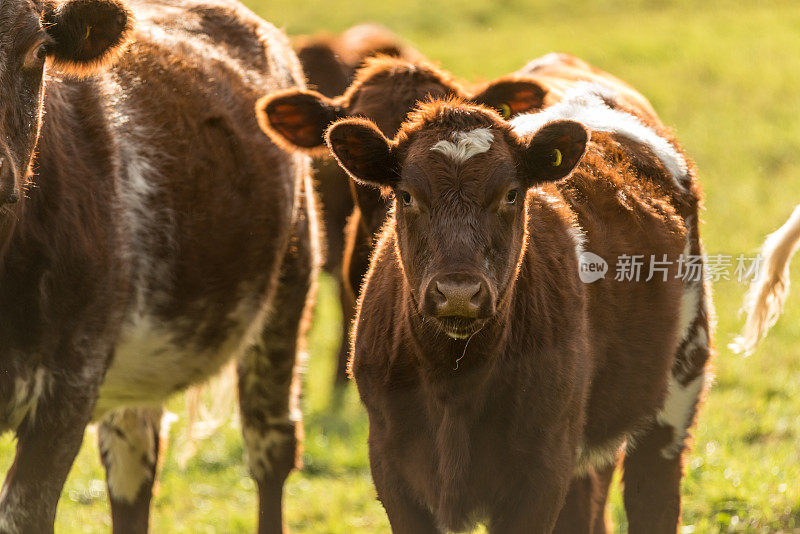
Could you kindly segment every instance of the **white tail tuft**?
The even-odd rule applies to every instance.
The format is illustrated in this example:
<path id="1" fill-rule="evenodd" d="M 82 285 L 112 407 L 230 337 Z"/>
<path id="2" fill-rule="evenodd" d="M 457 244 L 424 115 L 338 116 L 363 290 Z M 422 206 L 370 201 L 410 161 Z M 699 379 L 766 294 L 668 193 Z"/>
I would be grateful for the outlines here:
<path id="1" fill-rule="evenodd" d="M 776 231 L 768 236 L 762 248 L 762 261 L 757 278 L 752 282 L 745 297 L 743 309 L 747 316 L 743 332 L 728 346 L 737 353 L 751 354 L 779 317 L 790 288 L 789 267 L 791 259 L 800 244 L 800 205 L 798 205 L 786 223 Z"/>

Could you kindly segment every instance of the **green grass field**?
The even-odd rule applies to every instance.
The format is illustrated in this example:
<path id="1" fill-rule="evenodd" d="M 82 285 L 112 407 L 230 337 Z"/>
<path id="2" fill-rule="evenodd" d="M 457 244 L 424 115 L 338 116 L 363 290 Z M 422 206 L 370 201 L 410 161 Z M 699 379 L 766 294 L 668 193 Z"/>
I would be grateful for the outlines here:
<path id="1" fill-rule="evenodd" d="M 528 60 L 554 50 L 571 52 L 625 79 L 649 97 L 665 122 L 673 126 L 688 152 L 696 159 L 706 194 L 703 233 L 709 254 L 753 253 L 767 233 L 782 224 L 800 198 L 800 5 L 793 1 L 586 0 L 527 2 L 521 0 L 442 2 L 426 0 L 398 0 L 335 2 L 328 0 L 251 0 L 251 8 L 291 34 L 340 30 L 363 21 L 381 22 L 409 39 L 427 55 L 466 80 L 488 79 L 516 69 Z M 782 319 L 754 356 L 742 359 L 725 348 L 742 324 L 737 314 L 745 287 L 731 280 L 714 286 L 718 317 L 716 383 L 700 415 L 684 481 L 683 532 L 800 532 L 800 348 L 800 293 L 792 296 Z M 366 418 L 352 386 L 338 405 L 331 400 L 330 379 L 340 320 L 330 280 L 322 279 L 312 338 L 303 401 L 306 425 L 305 468 L 289 478 L 285 501 L 286 514 L 293 533 L 388 533 L 388 523 L 372 489 L 366 453 Z M 153 512 L 153 532 L 252 532 L 255 524 L 255 493 L 243 462 L 243 450 L 236 426 L 232 423 L 203 443 L 185 468 L 178 467 L 176 446 L 167 453 Z M 59 532 L 109 532 L 110 520 L 94 431 L 90 430 L 63 492 L 56 525 Z M 618 530 L 626 531 L 620 494 L 614 493 L 611 510 Z M 10 466 L 14 443 L 8 434 L 0 441 L 0 464 Z M 186 422 L 182 418 L 172 428 L 172 442 L 180 442 Z M 182 416 L 182 399 L 174 399 L 169 408 Z M 800 260 L 793 276 L 800 284 Z"/>

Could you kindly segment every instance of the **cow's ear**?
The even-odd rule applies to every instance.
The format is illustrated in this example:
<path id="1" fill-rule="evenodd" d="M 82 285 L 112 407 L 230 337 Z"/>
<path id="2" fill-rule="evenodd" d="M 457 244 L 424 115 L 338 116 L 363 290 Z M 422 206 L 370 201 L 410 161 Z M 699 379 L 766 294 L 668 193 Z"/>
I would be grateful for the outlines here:
<path id="1" fill-rule="evenodd" d="M 132 32 L 134 22 L 133 15 L 123 2 L 116 0 L 70 0 L 62 2 L 52 2 L 47 4 L 43 14 L 43 25 L 53 41 L 47 48 L 55 69 L 68 74 L 83 76 L 98 72 L 113 62 L 123 51 Z"/>
<path id="2" fill-rule="evenodd" d="M 521 79 L 501 79 L 490 83 L 471 98 L 474 102 L 485 105 L 498 111 L 504 119 L 509 119 L 515 115 L 543 109 L 546 92 L 535 80 Z"/>
<path id="3" fill-rule="evenodd" d="M 344 115 L 344 111 L 330 99 L 315 91 L 294 89 L 291 89 L 262 97 L 256 104 L 256 113 L 261 128 L 279 145 L 289 150 L 299 150 L 310 152 L 324 149 L 325 132 L 329 125 Z"/>
<path id="4" fill-rule="evenodd" d="M 566 120 L 559 120 L 545 125 L 533 135 L 528 145 L 524 150 L 524 165 L 532 185 L 546 181 L 556 181 L 570 174 L 584 154 L 589 137 L 589 133 L 583 125 L 577 122 Z"/>
<path id="5" fill-rule="evenodd" d="M 398 181 L 399 171 L 396 155 L 391 146 L 390 142 L 371 121 L 364 119 L 355 119 L 351 118 L 338 121 L 329 128 L 326 137 L 326 142 L 342 168 L 355 180 L 366 185 L 377 187 L 393 187 Z"/>
<path id="6" fill-rule="evenodd" d="M 343 94 L 349 85 L 353 70 L 344 63 L 328 41 L 322 38 L 315 40 L 311 38 L 297 38 L 295 42 L 295 49 L 304 71 L 309 85 L 325 96 L 332 97 Z"/>

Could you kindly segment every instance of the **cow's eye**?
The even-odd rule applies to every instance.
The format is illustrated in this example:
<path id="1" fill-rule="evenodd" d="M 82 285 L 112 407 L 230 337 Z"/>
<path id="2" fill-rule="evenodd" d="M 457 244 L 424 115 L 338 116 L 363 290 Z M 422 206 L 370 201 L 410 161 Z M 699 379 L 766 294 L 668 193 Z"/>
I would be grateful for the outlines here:
<path id="1" fill-rule="evenodd" d="M 399 191 L 399 196 L 404 206 L 409 206 L 413 204 L 413 198 L 411 194 L 409 192 L 405 191 Z"/>
<path id="2" fill-rule="evenodd" d="M 512 189 L 507 192 L 505 200 L 508 205 L 511 205 L 515 204 L 518 196 L 518 190 L 516 189 Z"/>
<path id="3" fill-rule="evenodd" d="M 39 67 L 43 62 L 46 59 L 48 51 L 46 43 L 41 43 L 31 48 L 26 57 L 24 64 L 24 68 L 30 68 Z"/>
<path id="4" fill-rule="evenodd" d="M 499 108 L 500 110 L 501 115 L 503 119 L 508 119 L 510 118 L 512 114 L 512 110 L 509 104 L 505 103 L 501 103 Z"/>

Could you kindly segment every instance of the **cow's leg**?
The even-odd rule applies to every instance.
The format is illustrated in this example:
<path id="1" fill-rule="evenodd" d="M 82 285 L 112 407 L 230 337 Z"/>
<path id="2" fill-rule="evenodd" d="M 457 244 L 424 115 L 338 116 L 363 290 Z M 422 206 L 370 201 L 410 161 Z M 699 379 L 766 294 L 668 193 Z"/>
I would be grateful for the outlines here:
<path id="1" fill-rule="evenodd" d="M 106 477 L 112 516 L 113 530 L 114 534 L 127 533 L 146 533 L 148 529 L 149 512 L 153 485 L 155 480 L 159 453 L 160 425 L 162 414 L 162 408 L 128 408 L 115 411 L 104 418 L 99 427 L 98 442 L 102 462 L 106 470 Z"/>
<path id="2" fill-rule="evenodd" d="M 637 438 L 635 449 L 628 448 L 624 462 L 624 501 L 630 533 L 675 534 L 679 523 L 681 506 L 680 499 L 680 483 L 682 476 L 682 457 L 680 453 L 666 457 L 661 452 L 672 441 L 672 428 L 658 424 Z"/>
<path id="3" fill-rule="evenodd" d="M 636 436 L 633 443 L 629 444 L 624 463 L 624 501 L 631 533 L 676 533 L 680 520 L 680 484 L 683 472 L 683 454 L 687 447 L 689 429 L 694 421 L 697 408 L 707 386 L 708 366 L 711 354 L 710 337 L 713 313 L 710 298 L 710 287 L 701 281 L 689 281 L 684 290 L 680 320 L 679 343 L 668 384 L 667 394 L 662 408 L 652 425 L 645 433 Z M 695 241 L 693 251 L 700 254 L 699 242 Z"/>
<path id="4" fill-rule="evenodd" d="M 7 475 L 0 497 L 0 532 L 33 534 L 52 533 L 57 504 L 65 481 L 74 459 L 80 448 L 86 426 L 90 420 L 102 372 L 102 364 L 93 369 L 82 368 L 76 372 L 53 372 L 47 374 L 34 412 L 30 413 L 17 430 L 17 445 L 15 459 Z"/>
<path id="5" fill-rule="evenodd" d="M 607 530 L 605 510 L 609 490 L 615 466 L 612 462 L 609 466 L 596 470 L 592 469 L 584 476 L 574 478 L 572 482 L 563 507 L 560 513 L 553 532 L 560 534 L 582 534 L 586 533 L 599 534 L 606 534 Z"/>
<path id="6" fill-rule="evenodd" d="M 492 534 L 549 534 L 553 532 L 573 480 L 575 456 L 573 452 L 577 450 L 579 428 L 576 423 L 561 432 L 548 429 L 547 441 L 543 442 L 539 453 L 532 457 L 533 461 L 527 466 L 529 470 L 522 484 L 517 485 L 513 494 L 492 511 L 488 531 Z"/>
<path id="7" fill-rule="evenodd" d="M 591 473 L 587 475 L 573 479 L 566 497 L 565 503 L 560 512 L 553 533 L 560 534 L 574 534 L 587 533 L 591 532 L 591 525 L 593 512 L 592 504 L 593 479 Z"/>
<path id="8" fill-rule="evenodd" d="M 681 504 L 680 497 L 680 485 L 683 473 L 683 454 L 687 446 L 688 430 L 693 422 L 696 408 L 704 389 L 705 375 L 701 374 L 685 383 L 671 376 L 665 405 L 654 423 L 644 432 L 636 436 L 634 442 L 628 446 L 623 465 L 624 500 L 630 533 L 675 534 L 680 521 Z"/>
<path id="9" fill-rule="evenodd" d="M 565 473 L 548 473 L 545 468 L 538 470 L 537 476 L 532 479 L 537 481 L 535 487 L 531 487 L 526 490 L 524 495 L 520 495 L 518 504 L 514 507 L 503 511 L 492 518 L 489 532 L 493 534 L 547 534 L 553 532 L 561 509 L 570 486 L 569 476 Z"/>
<path id="10" fill-rule="evenodd" d="M 396 466 L 388 465 L 383 461 L 383 455 L 377 452 L 375 443 L 369 442 L 369 455 L 371 472 L 378 498 L 385 510 L 393 533 L 398 534 L 437 534 L 441 532 L 430 510 L 420 503 L 419 499 L 413 497 L 406 492 L 407 483 L 400 478 L 399 470 Z M 370 428 L 370 435 L 374 434 Z"/>
<path id="11" fill-rule="evenodd" d="M 243 435 L 250 472 L 257 484 L 259 499 L 258 533 L 262 534 L 283 532 L 281 500 L 284 482 L 297 463 L 299 443 L 302 435 L 302 425 L 298 402 L 300 386 L 296 360 L 302 350 L 312 302 L 318 262 L 313 226 L 308 223 L 309 212 L 300 209 L 292 242 L 287 252 L 272 305 L 272 311 L 257 342 L 245 353 L 238 366 L 240 405 Z"/>

